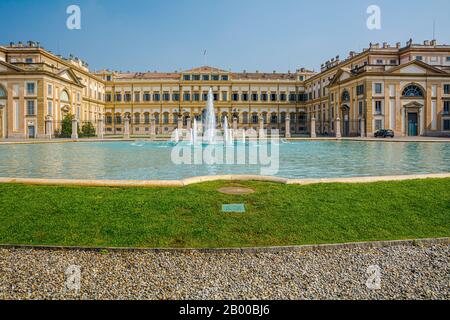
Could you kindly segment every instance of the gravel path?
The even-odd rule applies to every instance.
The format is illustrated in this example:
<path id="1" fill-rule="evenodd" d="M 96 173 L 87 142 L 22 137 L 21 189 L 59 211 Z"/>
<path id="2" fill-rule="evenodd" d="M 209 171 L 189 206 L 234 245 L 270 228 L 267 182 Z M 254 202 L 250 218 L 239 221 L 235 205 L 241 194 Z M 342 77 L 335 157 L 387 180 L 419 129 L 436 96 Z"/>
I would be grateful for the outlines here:
<path id="1" fill-rule="evenodd" d="M 230 252 L 226 253 L 128 251 L 102 252 L 71 250 L 0 249 L 0 299 L 232 299 L 450 299 L 450 270 L 449 245 L 419 246 L 410 246 L 369 249 L 365 248 L 275 252 L 243 253 Z M 367 272 L 368 266 L 378 265 L 380 271 L 381 289 L 368 289 L 366 280 L 376 271 Z M 81 275 L 80 290 L 76 290 L 76 279 L 67 285 L 67 268 L 72 265 L 79 266 Z M 369 281 L 376 287 L 377 282 Z"/>

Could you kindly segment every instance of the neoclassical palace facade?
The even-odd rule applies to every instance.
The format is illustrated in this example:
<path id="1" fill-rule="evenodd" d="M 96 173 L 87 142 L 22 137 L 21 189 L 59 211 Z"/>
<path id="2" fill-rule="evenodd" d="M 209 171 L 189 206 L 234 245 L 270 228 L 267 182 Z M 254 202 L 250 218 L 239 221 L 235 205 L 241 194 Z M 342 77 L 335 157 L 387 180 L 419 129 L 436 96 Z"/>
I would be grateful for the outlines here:
<path id="1" fill-rule="evenodd" d="M 75 57 L 65 58 L 55 55 L 33 42 L 0 46 L 0 138 L 48 138 L 54 136 L 65 114 L 72 114 L 81 123 L 90 122 L 107 135 L 151 136 L 169 134 L 177 127 L 189 127 L 193 118 L 201 119 L 209 89 L 213 89 L 218 122 L 226 116 L 240 129 L 258 128 L 277 129 L 289 135 L 372 136 L 377 129 L 393 129 L 397 136 L 450 136 L 450 46 L 438 44 L 435 40 L 416 44 L 410 40 L 405 45 L 373 44 L 359 53 L 351 52 L 343 61 L 338 56 L 323 64 L 317 73 L 302 68 L 289 73 L 235 72 L 205 66 L 190 70 L 167 73 L 155 72 L 130 73 L 108 71 L 90 72 L 86 63 Z"/>

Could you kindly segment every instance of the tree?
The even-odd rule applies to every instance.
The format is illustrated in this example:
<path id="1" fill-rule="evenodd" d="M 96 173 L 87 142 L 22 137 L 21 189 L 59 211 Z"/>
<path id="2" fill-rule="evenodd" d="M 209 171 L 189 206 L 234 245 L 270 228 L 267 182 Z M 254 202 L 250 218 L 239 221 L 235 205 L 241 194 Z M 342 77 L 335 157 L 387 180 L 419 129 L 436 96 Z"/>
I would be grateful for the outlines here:
<path id="1" fill-rule="evenodd" d="M 87 123 L 83 124 L 81 131 L 81 136 L 84 137 L 92 137 L 96 135 L 96 133 L 95 128 L 91 122 L 85 122 Z"/>
<path id="2" fill-rule="evenodd" d="M 59 138 L 71 138 L 72 134 L 72 120 L 74 119 L 74 115 L 70 114 L 66 114 L 68 115 L 65 115 L 62 121 L 61 127 L 61 131 L 59 135 Z"/>

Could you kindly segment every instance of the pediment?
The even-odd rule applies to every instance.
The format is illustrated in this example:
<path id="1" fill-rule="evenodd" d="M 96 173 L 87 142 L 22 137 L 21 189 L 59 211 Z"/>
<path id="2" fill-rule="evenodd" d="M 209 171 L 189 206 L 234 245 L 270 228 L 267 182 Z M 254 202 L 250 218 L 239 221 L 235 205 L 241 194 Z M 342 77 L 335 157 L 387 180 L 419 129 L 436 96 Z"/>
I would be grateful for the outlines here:
<path id="1" fill-rule="evenodd" d="M 399 74 L 445 74 L 445 72 L 433 66 L 427 64 L 421 61 L 414 60 L 402 65 L 396 67 L 389 70 L 388 73 Z"/>
<path id="2" fill-rule="evenodd" d="M 81 83 L 80 81 L 74 72 L 69 68 L 61 70 L 58 74 L 58 76 L 68 81 L 74 82 L 75 83 L 79 85 L 81 85 Z"/>
<path id="3" fill-rule="evenodd" d="M 342 82 L 352 77 L 352 73 L 351 73 L 350 69 L 346 68 L 341 68 L 336 74 L 330 84 L 331 85 L 341 82 Z"/>
<path id="4" fill-rule="evenodd" d="M 25 70 L 14 65 L 6 62 L 4 61 L 0 61 L 0 72 L 24 72 Z"/>

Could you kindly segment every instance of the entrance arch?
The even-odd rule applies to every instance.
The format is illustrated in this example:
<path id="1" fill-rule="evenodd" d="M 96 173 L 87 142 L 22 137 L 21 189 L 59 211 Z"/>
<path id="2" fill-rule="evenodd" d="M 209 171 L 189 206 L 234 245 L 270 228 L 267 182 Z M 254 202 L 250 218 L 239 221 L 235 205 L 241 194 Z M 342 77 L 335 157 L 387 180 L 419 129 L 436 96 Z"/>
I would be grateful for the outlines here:
<path id="1" fill-rule="evenodd" d="M 351 136 L 350 135 L 350 107 L 346 104 L 345 104 L 341 106 L 341 112 L 342 118 L 341 116 L 342 130 L 342 136 L 347 137 Z"/>

